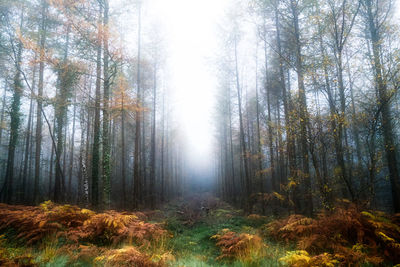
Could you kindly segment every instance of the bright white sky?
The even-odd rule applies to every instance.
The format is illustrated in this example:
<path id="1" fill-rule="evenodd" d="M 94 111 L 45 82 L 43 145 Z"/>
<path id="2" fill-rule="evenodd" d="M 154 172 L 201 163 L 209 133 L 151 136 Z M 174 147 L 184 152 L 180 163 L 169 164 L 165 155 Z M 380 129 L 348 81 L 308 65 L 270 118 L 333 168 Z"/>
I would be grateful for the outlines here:
<path id="1" fill-rule="evenodd" d="M 151 8 L 158 16 L 157 20 L 162 24 L 165 32 L 167 47 L 167 68 L 170 75 L 170 86 L 175 91 L 174 104 L 180 127 L 187 141 L 187 147 L 191 160 L 196 162 L 197 167 L 209 168 L 211 163 L 214 128 L 212 124 L 212 115 L 215 108 L 215 100 L 216 76 L 213 72 L 213 65 L 212 60 L 215 56 L 218 44 L 218 24 L 225 13 L 229 0 L 150 0 Z"/>

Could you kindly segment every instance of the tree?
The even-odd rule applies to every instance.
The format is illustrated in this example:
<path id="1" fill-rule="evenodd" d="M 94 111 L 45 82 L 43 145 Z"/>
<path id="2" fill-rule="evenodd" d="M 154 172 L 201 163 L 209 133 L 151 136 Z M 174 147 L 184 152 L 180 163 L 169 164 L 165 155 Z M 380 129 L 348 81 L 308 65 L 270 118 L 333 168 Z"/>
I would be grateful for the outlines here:
<path id="1" fill-rule="evenodd" d="M 95 110 L 93 132 L 94 130 L 94 139 L 92 149 L 92 182 L 91 203 L 93 207 L 97 207 L 99 204 L 99 180 L 100 158 L 100 104 L 101 98 L 100 94 L 101 84 L 101 72 L 102 68 L 101 64 L 102 46 L 102 35 L 101 30 L 102 29 L 98 28 L 97 33 L 96 47 L 97 52 L 96 61 L 96 74 L 95 97 Z M 99 24 L 100 26 L 103 13 L 103 9 L 101 4 L 99 4 L 98 26 Z"/>
<path id="2" fill-rule="evenodd" d="M 7 203 L 10 203 L 12 199 L 14 176 L 14 168 L 15 152 L 18 140 L 19 135 L 20 119 L 20 113 L 21 99 L 23 91 L 22 83 L 21 78 L 21 67 L 23 46 L 21 40 L 17 41 L 16 48 L 15 45 L 15 40 L 11 40 L 11 43 L 13 51 L 13 56 L 15 67 L 15 72 L 13 82 L 13 94 L 11 106 L 10 117 L 10 135 L 8 149 L 8 153 L 6 171 L 5 177 L 4 184 L 1 190 L 2 200 Z M 21 31 L 24 23 L 24 10 L 22 9 L 20 16 L 19 31 Z"/>
<path id="3" fill-rule="evenodd" d="M 41 20 L 40 35 L 39 70 L 39 78 L 37 98 L 36 123 L 36 133 L 35 156 L 35 164 L 34 187 L 34 191 L 33 195 L 36 203 L 39 201 L 39 184 L 41 164 L 41 157 L 42 135 L 42 119 L 43 97 L 44 80 L 45 56 L 45 50 L 47 31 L 47 13 L 48 5 L 45 0 L 41 0 Z"/>
<path id="4" fill-rule="evenodd" d="M 142 191 L 141 177 L 139 169 L 139 161 L 141 141 L 141 114 L 140 109 L 137 109 L 135 113 L 135 139 L 134 144 L 135 142 L 134 155 L 134 164 L 133 177 L 134 181 L 133 190 L 133 208 L 138 208 L 139 203 L 141 200 L 141 189 Z M 141 3 L 139 3 L 138 12 L 138 43 L 137 66 L 137 91 L 136 96 L 139 108 L 141 106 L 141 102 L 142 98 L 141 95 L 141 67 L 140 63 L 141 55 Z"/>
<path id="5" fill-rule="evenodd" d="M 382 36 L 388 13 L 389 13 L 392 6 L 392 1 L 385 1 L 384 4 L 379 4 L 370 0 L 363 0 L 362 3 L 364 9 L 367 26 L 372 47 L 374 78 L 378 96 L 377 103 L 380 108 L 384 142 L 384 148 L 389 171 L 389 175 L 392 193 L 393 207 L 395 212 L 400 212 L 400 197 L 399 176 L 397 157 L 397 149 L 394 140 L 394 134 L 392 122 L 392 114 L 390 105 L 391 95 L 388 91 L 388 82 L 385 78 L 385 71 L 382 62 L 382 55 L 381 53 L 383 37 Z M 387 7 L 387 10 L 382 9 Z"/>
<path id="6" fill-rule="evenodd" d="M 104 64 L 103 69 L 104 82 L 103 87 L 104 87 L 103 102 L 103 133 L 102 137 L 103 141 L 103 153 L 102 166 L 103 170 L 102 174 L 103 190 L 103 197 L 104 207 L 109 208 L 111 199 L 110 198 L 110 192 L 111 188 L 110 184 L 111 166 L 110 160 L 111 154 L 110 140 L 109 121 L 109 113 L 110 91 L 110 84 L 109 61 L 109 20 L 109 5 L 108 0 L 104 0 L 104 11 L 103 28 L 104 26 L 103 41 L 104 50 L 103 61 Z"/>

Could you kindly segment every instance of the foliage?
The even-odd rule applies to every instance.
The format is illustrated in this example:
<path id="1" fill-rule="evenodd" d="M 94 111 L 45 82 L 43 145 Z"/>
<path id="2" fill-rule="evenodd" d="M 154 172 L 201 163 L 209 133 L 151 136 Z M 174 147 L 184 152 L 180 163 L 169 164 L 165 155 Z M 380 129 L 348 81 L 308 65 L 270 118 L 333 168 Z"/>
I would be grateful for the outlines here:
<path id="1" fill-rule="evenodd" d="M 379 265 L 384 261 L 388 262 L 397 263 L 400 261 L 400 227 L 387 215 L 381 212 L 366 211 L 360 212 L 354 204 L 347 207 L 337 208 L 332 213 L 326 212 L 319 214 L 316 219 L 312 219 L 299 215 L 292 215 L 286 218 L 272 222 L 266 226 L 268 235 L 278 240 L 282 240 L 286 242 L 296 242 L 298 249 L 304 250 L 315 255 L 328 252 L 333 254 L 329 257 L 338 261 L 343 265 L 353 264 L 368 263 Z M 306 260 L 306 256 L 304 252 L 295 252 L 297 253 L 288 255 L 287 262 L 298 256 Z"/>
<path id="2" fill-rule="evenodd" d="M 202 206 L 210 207 L 209 213 L 203 212 L 200 218 L 191 225 L 184 224 L 186 217 L 176 212 L 181 210 L 182 205 L 169 205 L 159 211 L 137 212 L 133 213 L 110 211 L 99 213 L 69 205 L 58 205 L 48 201 L 37 207 L 10 206 L 4 205 L 0 210 L 1 214 L 7 214 L 12 211 L 24 209 L 27 214 L 26 220 L 33 220 L 34 214 L 50 220 L 42 226 L 44 227 L 51 222 L 60 224 L 51 234 L 44 233 L 36 242 L 27 244 L 19 241 L 14 237 L 20 234 L 19 229 L 12 224 L 2 230 L 5 234 L 0 241 L 0 265 L 17 266 L 26 262 L 31 266 L 129 266 L 281 266 L 277 259 L 284 255 L 285 248 L 271 244 L 268 248 L 257 234 L 258 230 L 255 225 L 265 222 L 266 218 L 255 214 L 246 217 L 238 215 L 242 212 L 222 203 L 212 205 L 205 201 L 201 201 Z M 234 257 L 220 258 L 222 247 L 215 245 L 214 239 L 209 239 L 217 233 L 222 233 L 224 228 L 229 228 L 238 238 L 239 243 L 231 245 L 231 252 Z M 155 224 L 146 222 L 149 218 L 162 221 L 168 218 L 165 227 L 175 235 L 169 235 L 167 231 L 163 229 L 164 224 Z M 216 220 L 216 214 L 220 214 L 221 218 Z M 40 227 L 36 224 L 30 224 L 34 227 Z"/>
<path id="3" fill-rule="evenodd" d="M 38 207 L 0 204 L 0 230 L 11 228 L 18 232 L 17 238 L 22 240 L 29 244 L 31 244 L 41 240 L 45 237 L 57 233 L 62 234 L 67 227 L 77 227 L 83 225 L 84 221 L 92 216 L 92 212 L 75 206 L 67 205 L 56 205 L 50 201 L 46 201 Z"/>
<path id="4" fill-rule="evenodd" d="M 7 242 L 5 235 L 0 235 L 0 266 L 35 266 L 35 263 L 34 258 L 30 250 L 27 250 L 15 248 L 8 248 L 5 246 Z"/>
<path id="5" fill-rule="evenodd" d="M 228 229 L 223 229 L 221 232 L 211 237 L 211 239 L 215 239 L 217 241 L 216 245 L 220 248 L 221 254 L 216 260 L 239 260 L 243 262 L 251 262 L 258 261 L 266 255 L 265 252 L 266 245 L 262 241 L 261 237 L 245 233 L 238 233 L 231 231 Z"/>
<path id="6" fill-rule="evenodd" d="M 157 263 L 152 261 L 149 256 L 141 252 L 136 248 L 132 246 L 127 246 L 120 249 L 115 249 L 107 251 L 103 256 L 96 257 L 94 261 L 96 265 L 101 266 L 107 266 L 111 267 L 116 266 L 128 266 L 147 267 L 151 267 L 164 266 L 164 263 L 161 261 Z"/>
<path id="7" fill-rule="evenodd" d="M 149 246 L 151 242 L 167 237 L 167 232 L 158 224 L 147 223 L 139 219 L 138 216 L 132 213 L 121 213 L 114 211 L 108 211 L 104 213 L 96 213 L 92 211 L 69 205 L 57 205 L 48 200 L 38 207 L 24 206 L 15 206 L 0 204 L 0 230 L 11 228 L 17 232 L 17 238 L 25 241 L 30 244 L 43 240 L 46 237 L 52 235 L 63 236 L 72 241 L 82 241 L 99 242 L 103 244 L 116 244 L 125 241 L 130 243 L 135 242 L 141 245 Z M 138 214 L 142 218 L 146 217 L 142 214 Z"/>
<path id="8" fill-rule="evenodd" d="M 282 262 L 294 267 L 323 266 L 328 267 L 332 267 L 337 266 L 338 262 L 332 255 L 328 253 L 324 253 L 316 256 L 310 256 L 307 251 L 301 250 L 297 250 L 299 251 L 288 251 L 285 257 L 278 259 Z"/>
<path id="9" fill-rule="evenodd" d="M 89 219 L 85 221 L 83 225 L 68 232 L 69 239 L 76 241 L 81 240 L 85 240 L 93 242 L 99 242 L 107 244 L 117 244 L 126 241 L 130 243 L 134 242 L 141 245 L 149 246 L 151 241 L 157 241 L 167 236 L 167 231 L 157 224 L 147 223 L 140 220 L 138 218 L 134 213 L 121 213 L 114 211 L 107 211 L 107 212 L 94 215 Z"/>

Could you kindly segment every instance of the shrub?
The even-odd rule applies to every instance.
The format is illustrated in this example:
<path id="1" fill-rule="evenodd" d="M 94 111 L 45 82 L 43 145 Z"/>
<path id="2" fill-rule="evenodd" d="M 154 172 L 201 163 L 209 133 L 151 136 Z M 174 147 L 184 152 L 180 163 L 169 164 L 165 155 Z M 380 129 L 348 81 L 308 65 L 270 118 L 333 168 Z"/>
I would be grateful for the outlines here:
<path id="1" fill-rule="evenodd" d="M 46 201 L 37 207 L 0 204 L 0 230 L 5 230 L 11 228 L 17 232 L 17 238 L 25 241 L 27 245 L 40 241 L 49 236 L 54 235 L 57 237 L 63 236 L 69 240 L 76 242 L 80 241 L 99 242 L 103 244 L 116 244 L 125 241 L 130 242 L 135 242 L 141 245 L 148 245 L 167 236 L 167 231 L 162 228 L 160 224 L 145 223 L 142 219 L 148 218 L 144 214 L 140 213 L 122 213 L 114 211 L 108 211 L 104 213 L 96 213 L 87 209 L 80 209 L 79 207 L 70 205 L 59 205 L 55 204 L 50 201 Z"/>
<path id="2" fill-rule="evenodd" d="M 288 251 L 285 257 L 280 258 L 279 261 L 280 261 L 290 266 L 297 267 L 308 267 L 317 266 L 332 267 L 337 266 L 338 262 L 332 255 L 328 253 L 324 253 L 316 256 L 310 256 L 307 251 L 302 250 L 299 250 L 295 251 Z"/>
<path id="3" fill-rule="evenodd" d="M 243 233 L 238 233 L 231 231 L 228 229 L 223 229 L 221 232 L 211 237 L 211 239 L 215 239 L 217 241 L 216 245 L 220 248 L 221 255 L 216 260 L 238 260 L 244 262 L 251 262 L 259 260 L 265 256 L 265 250 L 266 246 L 258 235 L 254 235 Z"/>
<path id="4" fill-rule="evenodd" d="M 115 211 L 107 211 L 107 212 L 94 215 L 83 223 L 83 225 L 77 228 L 70 230 L 67 236 L 70 239 L 76 241 L 83 240 L 81 241 L 100 242 L 106 244 L 117 244 L 126 241 L 130 243 L 134 242 L 141 245 L 149 245 L 151 241 L 157 241 L 167 236 L 167 231 L 162 228 L 159 224 L 146 223 L 138 219 L 137 215 L 130 213 L 119 213 Z"/>
<path id="5" fill-rule="evenodd" d="M 132 246 L 127 246 L 120 249 L 115 249 L 107 251 L 104 255 L 99 257 L 95 258 L 94 263 L 99 266 L 111 267 L 118 266 L 124 266 L 147 267 L 156 267 L 165 265 L 161 262 L 153 262 L 149 256 L 141 252 L 136 248 Z"/>
<path id="6" fill-rule="evenodd" d="M 0 204 L 0 230 L 4 230 L 8 228 L 12 228 L 18 232 L 17 238 L 26 242 L 27 244 L 31 244 L 41 240 L 45 237 L 57 233 L 62 234 L 63 230 L 69 227 L 75 227 L 83 225 L 84 221 L 92 216 L 93 212 L 83 209 L 82 211 L 78 206 L 64 205 L 56 205 L 50 201 L 46 201 L 38 207 Z"/>
<path id="7" fill-rule="evenodd" d="M 389 262 L 398 263 L 400 260 L 400 228 L 391 217 L 381 212 L 367 211 L 360 212 L 355 205 L 350 205 L 345 208 L 336 208 L 333 213 L 329 212 L 320 213 L 315 220 L 299 215 L 292 215 L 284 219 L 275 221 L 266 226 L 267 231 L 270 236 L 278 240 L 282 240 L 286 242 L 296 242 L 298 249 L 303 250 L 316 255 L 326 252 L 332 253 L 337 260 L 342 264 L 356 264 L 363 263 L 380 264 L 385 260 Z"/>

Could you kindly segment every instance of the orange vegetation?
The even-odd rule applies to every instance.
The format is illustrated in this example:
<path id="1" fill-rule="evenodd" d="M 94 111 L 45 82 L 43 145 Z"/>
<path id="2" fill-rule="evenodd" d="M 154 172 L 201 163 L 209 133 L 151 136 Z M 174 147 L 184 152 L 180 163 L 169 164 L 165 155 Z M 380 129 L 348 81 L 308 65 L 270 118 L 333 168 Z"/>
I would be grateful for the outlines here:
<path id="1" fill-rule="evenodd" d="M 95 262 L 102 266 L 111 266 L 109 267 L 118 266 L 129 266 L 146 267 L 150 267 L 165 266 L 166 262 L 174 259 L 172 255 L 168 253 L 164 253 L 161 257 L 157 262 L 152 261 L 151 257 L 141 252 L 136 248 L 132 246 L 126 246 L 120 249 L 115 249 L 107 251 L 104 255 L 95 258 Z"/>
<path id="2" fill-rule="evenodd" d="M 381 212 L 371 211 L 360 211 L 354 204 L 349 204 L 346 208 L 336 208 L 333 212 L 329 212 L 320 213 L 315 219 L 309 218 L 299 215 L 292 215 L 284 219 L 275 221 L 267 225 L 267 229 L 268 235 L 278 240 L 282 240 L 288 242 L 296 242 L 297 246 L 300 251 L 290 253 L 282 260 L 295 266 L 291 260 L 298 258 L 306 261 L 311 264 L 312 258 L 308 254 L 318 255 L 318 259 L 330 259 L 331 262 L 335 261 L 341 265 L 350 265 L 366 263 L 370 263 L 378 265 L 383 262 L 400 263 L 400 227 L 398 223 L 399 215 L 391 216 L 385 214 Z M 305 264 L 297 266 L 309 266 Z"/>
<path id="3" fill-rule="evenodd" d="M 221 254 L 216 260 L 221 260 L 225 259 L 228 260 L 251 261 L 259 259 L 265 256 L 265 250 L 266 246 L 262 240 L 259 236 L 245 233 L 238 233 L 231 231 L 228 229 L 223 229 L 220 233 L 213 236 L 211 238 L 217 241 L 216 245 L 220 248 Z"/>
<path id="4" fill-rule="evenodd" d="M 143 221 L 144 215 L 140 213 L 122 213 L 110 210 L 104 213 L 96 213 L 87 209 L 82 209 L 76 206 L 68 205 L 57 205 L 48 200 L 38 207 L 26 206 L 19 206 L 0 204 L 0 230 L 8 228 L 13 228 L 17 233 L 17 238 L 31 244 L 51 235 L 62 236 L 72 241 L 86 241 L 96 243 L 100 242 L 103 244 L 116 244 L 125 241 L 130 243 L 133 242 L 140 245 L 149 245 L 151 241 L 159 240 L 167 236 L 167 232 L 158 224 L 147 223 Z"/>

